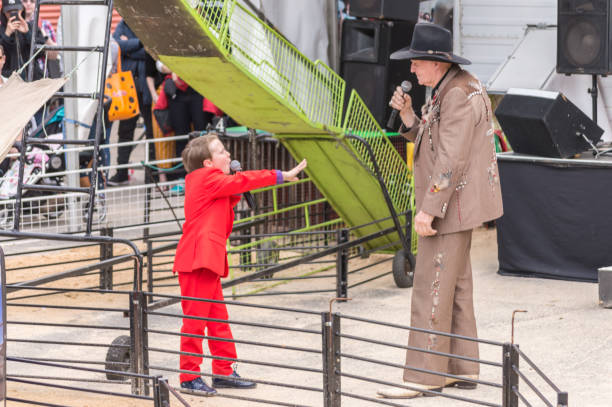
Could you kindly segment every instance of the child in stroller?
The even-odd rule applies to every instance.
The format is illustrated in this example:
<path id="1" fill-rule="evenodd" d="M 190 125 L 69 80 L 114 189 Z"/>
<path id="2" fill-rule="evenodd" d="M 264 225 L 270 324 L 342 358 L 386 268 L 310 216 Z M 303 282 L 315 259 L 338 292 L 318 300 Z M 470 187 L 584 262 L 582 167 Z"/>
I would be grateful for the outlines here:
<path id="1" fill-rule="evenodd" d="M 61 144 L 29 144 L 27 148 L 24 170 L 24 184 L 34 184 L 59 186 L 65 185 L 66 163 L 65 155 Z M 17 194 L 20 161 L 8 158 L 0 164 L 0 228 L 6 229 L 12 226 L 13 220 L 15 199 Z M 23 194 L 22 209 L 23 215 L 38 216 L 48 220 L 56 219 L 60 217 L 64 211 L 67 202 L 65 198 L 52 192 L 44 191 L 25 190 Z M 29 132 L 30 137 L 42 137 L 61 140 L 63 137 L 64 107 L 60 106 L 49 113 L 44 123 Z M 106 215 L 104 194 L 97 192 L 96 197 L 96 221 L 102 221 Z M 92 160 L 92 150 L 79 153 L 80 168 L 86 168 Z M 86 221 L 88 200 L 80 199 L 82 210 L 83 221 Z M 99 176 L 98 189 L 104 189 L 104 176 Z M 15 146 L 20 151 L 21 143 L 17 142 Z M 82 186 L 87 186 L 88 182 L 81 180 Z M 89 177 L 86 173 L 83 180 L 88 181 Z"/>

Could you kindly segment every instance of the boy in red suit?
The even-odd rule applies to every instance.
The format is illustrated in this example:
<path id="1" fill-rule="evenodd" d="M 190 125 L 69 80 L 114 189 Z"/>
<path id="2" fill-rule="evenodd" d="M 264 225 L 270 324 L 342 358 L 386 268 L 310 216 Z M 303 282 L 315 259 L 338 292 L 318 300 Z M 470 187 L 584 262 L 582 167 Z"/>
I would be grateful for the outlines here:
<path id="1" fill-rule="evenodd" d="M 209 134 L 191 140 L 182 153 L 182 158 L 187 174 L 185 181 L 185 222 L 183 226 L 183 234 L 177 247 L 173 271 L 177 272 L 182 296 L 224 301 L 220 279 L 228 275 L 226 241 L 232 231 L 234 216 L 233 208 L 240 200 L 243 192 L 288 181 L 294 181 L 307 164 L 305 159 L 290 171 L 269 170 L 245 171 L 230 175 L 230 154 L 215 134 Z M 202 357 L 185 354 L 202 354 L 202 338 L 181 335 L 180 370 L 193 372 L 180 374 L 181 392 L 210 396 L 215 394 L 216 390 L 205 383 L 199 374 Z M 237 356 L 234 343 L 209 339 L 208 344 L 211 355 L 224 358 L 212 360 L 212 373 L 221 377 L 213 377 L 213 387 L 244 388 L 254 388 L 255 383 L 241 379 L 231 366 L 232 362 Z M 233 338 L 228 323 L 198 320 L 184 318 L 181 333 L 188 335 L 203 335 L 206 327 L 208 336 L 229 339 Z M 227 321 L 228 315 L 225 304 L 186 300 L 181 301 L 184 315 Z"/>

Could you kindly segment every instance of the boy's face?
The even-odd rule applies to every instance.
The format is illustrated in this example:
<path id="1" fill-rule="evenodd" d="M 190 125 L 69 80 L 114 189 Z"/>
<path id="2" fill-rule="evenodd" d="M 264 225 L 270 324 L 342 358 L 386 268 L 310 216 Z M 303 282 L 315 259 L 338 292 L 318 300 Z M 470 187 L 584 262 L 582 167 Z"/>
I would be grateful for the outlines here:
<path id="1" fill-rule="evenodd" d="M 209 150 L 211 154 L 211 158 L 204 160 L 203 165 L 206 167 L 214 167 L 219 169 L 225 174 L 230 174 L 230 161 L 231 163 L 230 153 L 226 150 L 224 146 L 220 140 L 217 139 L 212 141 L 209 145 Z"/>

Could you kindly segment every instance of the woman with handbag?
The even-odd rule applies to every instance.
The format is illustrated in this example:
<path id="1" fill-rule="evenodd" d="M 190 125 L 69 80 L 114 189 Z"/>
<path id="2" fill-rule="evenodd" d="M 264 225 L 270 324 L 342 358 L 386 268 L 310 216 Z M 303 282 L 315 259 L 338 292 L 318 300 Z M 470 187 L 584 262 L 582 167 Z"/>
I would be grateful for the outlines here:
<path id="1" fill-rule="evenodd" d="M 203 109 L 205 99 L 178 76 L 166 69 L 167 73 L 163 83 L 159 98 L 154 108 L 154 115 L 162 131 L 166 134 L 172 131 L 177 135 L 185 135 L 192 131 L 200 131 L 205 130 L 207 125 L 212 120 L 212 115 Z M 175 157 L 180 157 L 187 143 L 187 140 L 179 140 L 176 143 Z M 179 173 L 169 174 L 169 178 L 176 179 L 185 176 L 184 170 Z"/>
<path id="2" fill-rule="evenodd" d="M 146 83 L 147 69 L 147 64 L 154 64 L 154 60 L 147 54 L 142 44 L 123 19 L 118 24 L 113 35 L 114 40 L 118 43 L 120 50 L 120 61 L 124 70 L 131 72 L 134 82 L 138 101 L 139 113 L 129 119 L 121 120 L 119 125 L 118 136 L 119 142 L 131 142 L 134 138 L 134 134 L 139 115 L 142 116 L 145 124 L 145 134 L 148 139 L 153 139 L 151 110 L 152 100 L 152 96 Z M 125 184 L 129 181 L 127 168 L 119 168 L 113 177 L 108 180 L 108 185 L 113 186 Z M 118 148 L 117 163 L 119 166 L 128 164 L 130 155 L 132 150 L 132 146 L 122 146 Z"/>

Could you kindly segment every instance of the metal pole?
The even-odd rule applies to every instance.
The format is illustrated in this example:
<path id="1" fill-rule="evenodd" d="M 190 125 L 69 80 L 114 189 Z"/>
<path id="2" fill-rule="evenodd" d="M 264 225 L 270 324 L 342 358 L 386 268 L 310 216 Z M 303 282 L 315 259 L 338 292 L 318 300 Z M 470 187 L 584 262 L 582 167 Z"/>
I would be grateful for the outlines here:
<path id="1" fill-rule="evenodd" d="M 518 392 L 519 384 L 519 379 L 518 374 L 514 371 L 513 367 L 519 368 L 519 355 L 516 347 L 519 346 L 508 343 L 503 344 L 503 377 L 502 381 L 503 389 L 503 398 L 502 407 L 518 407 L 518 396 L 514 390 Z"/>
<path id="2" fill-rule="evenodd" d="M 113 290 L 113 265 L 109 265 L 100 268 L 100 289 L 107 290 Z M 113 257 L 113 242 L 100 242 L 100 261 L 104 261 Z M 103 227 L 100 231 L 101 235 L 113 238 L 113 228 Z"/>
<path id="3" fill-rule="evenodd" d="M 133 373 L 146 374 L 145 363 L 145 359 L 146 335 L 145 331 L 146 323 L 146 301 L 142 292 L 130 292 L 130 368 Z M 131 388 L 132 394 L 141 395 L 150 393 L 145 383 L 145 379 L 137 377 L 132 377 L 131 382 Z"/>
<path id="4" fill-rule="evenodd" d="M 170 403 L 168 385 L 168 380 L 159 376 L 154 378 L 154 407 L 170 407 Z"/>
<path id="5" fill-rule="evenodd" d="M 598 92 L 597 75 L 593 73 L 592 78 L 592 86 L 589 90 L 589 93 L 591 93 L 592 101 L 592 114 L 593 120 L 596 124 L 597 122 L 597 104 Z"/>
<path id="6" fill-rule="evenodd" d="M 336 271 L 336 298 L 347 298 L 348 294 L 348 270 L 349 248 L 342 248 L 337 252 Z M 345 228 L 338 230 L 338 236 L 337 243 L 340 245 L 349 241 L 349 230 Z"/>
<path id="7" fill-rule="evenodd" d="M 144 207 L 144 223 L 148 224 L 150 222 L 151 210 L 151 197 L 152 193 L 151 188 L 147 187 L 146 189 Z M 149 167 L 145 166 L 145 185 L 153 184 L 155 183 L 154 178 L 152 171 Z M 147 226 L 143 231 L 143 239 L 147 239 L 149 236 L 149 229 Z M 145 151 L 148 155 L 148 151 L 146 148 Z M 145 145 L 148 147 L 148 144 Z"/>
<path id="8" fill-rule="evenodd" d="M 154 269 L 153 268 L 153 243 L 151 240 L 147 240 L 147 290 L 152 293 L 154 288 L 153 273 Z M 151 302 L 153 301 L 153 297 L 149 297 L 147 301 Z"/>
<path id="9" fill-rule="evenodd" d="M 0 285 L 1 289 L 0 298 L 0 304 L 2 309 L 0 311 L 0 339 L 3 341 L 0 344 L 0 399 L 2 406 L 6 407 L 6 377 L 7 379 L 6 370 L 6 346 L 7 342 L 6 335 L 7 322 L 6 315 L 6 275 L 5 256 L 2 247 L 0 247 Z"/>
<path id="10" fill-rule="evenodd" d="M 322 334 L 323 378 L 323 385 L 324 407 L 341 407 L 341 378 L 340 374 L 341 370 L 340 347 L 340 336 L 336 333 L 340 333 L 340 316 L 334 313 L 322 312 Z"/>
<path id="11" fill-rule="evenodd" d="M 567 407 L 568 405 L 568 393 L 566 392 L 562 392 L 557 394 L 557 407 Z"/>

